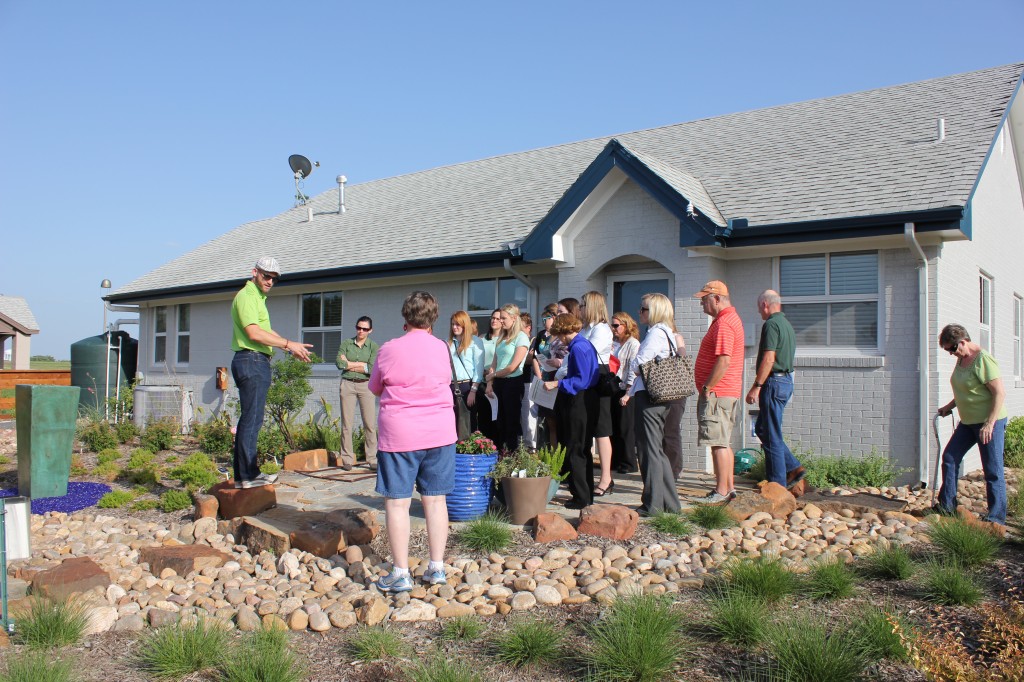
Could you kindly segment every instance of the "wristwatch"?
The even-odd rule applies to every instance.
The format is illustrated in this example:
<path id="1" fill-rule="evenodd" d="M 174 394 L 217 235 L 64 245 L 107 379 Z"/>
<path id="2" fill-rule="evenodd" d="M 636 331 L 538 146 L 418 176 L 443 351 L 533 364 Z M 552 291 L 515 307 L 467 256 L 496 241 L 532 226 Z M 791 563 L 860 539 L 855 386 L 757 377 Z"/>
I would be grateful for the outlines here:
<path id="1" fill-rule="evenodd" d="M 753 386 L 759 388 L 763 386 L 763 384 L 758 382 L 756 380 L 753 382 Z"/>

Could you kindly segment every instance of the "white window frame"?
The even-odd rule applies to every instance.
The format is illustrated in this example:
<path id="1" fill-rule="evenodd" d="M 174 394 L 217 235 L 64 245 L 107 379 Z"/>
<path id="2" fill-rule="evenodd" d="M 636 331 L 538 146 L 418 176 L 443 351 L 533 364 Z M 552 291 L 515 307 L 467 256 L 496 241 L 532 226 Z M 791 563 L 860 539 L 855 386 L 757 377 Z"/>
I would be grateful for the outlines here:
<path id="1" fill-rule="evenodd" d="M 182 304 L 174 306 L 175 310 L 174 321 L 175 319 L 175 366 L 184 367 L 188 366 L 190 358 L 186 357 L 183 361 L 180 357 L 180 351 L 182 346 L 181 341 L 183 337 L 189 337 L 190 342 L 191 312 L 191 304 Z M 181 314 L 183 309 L 188 309 L 189 329 L 181 329 Z M 191 347 L 189 342 L 189 356 Z"/>
<path id="2" fill-rule="evenodd" d="M 992 335 L 993 325 L 992 321 L 993 315 L 994 279 L 983 271 L 979 271 L 979 329 L 978 342 L 981 347 L 991 354 L 994 347 Z"/>
<path id="3" fill-rule="evenodd" d="M 519 282 L 515 277 L 481 277 L 468 279 L 463 282 L 463 305 L 462 309 L 466 311 L 471 319 L 477 320 L 479 336 L 485 335 L 488 329 L 487 325 L 483 324 L 483 318 L 489 318 L 493 311 L 508 302 L 500 300 L 501 281 Z M 469 291 L 471 283 L 485 281 L 493 282 L 495 303 L 491 309 L 469 310 Z M 531 311 L 535 304 L 533 290 L 527 287 L 527 299 L 526 306 L 520 309 L 521 313 L 526 312 L 531 313 L 531 318 L 535 317 Z M 535 332 L 537 322 L 535 319 Z"/>
<path id="4" fill-rule="evenodd" d="M 787 304 L 827 304 L 861 302 L 876 302 L 876 335 L 874 347 L 862 348 L 854 346 L 830 345 L 803 345 L 798 342 L 796 352 L 797 357 L 868 356 L 877 356 L 883 354 L 884 320 L 882 295 L 884 278 L 882 251 L 875 249 L 860 249 L 848 251 L 835 251 L 777 256 L 773 258 L 773 275 L 774 287 L 782 297 L 784 313 Z M 877 278 L 876 291 L 871 294 L 848 294 L 834 295 L 828 292 L 831 285 L 831 260 L 833 256 L 849 255 L 859 253 L 874 253 L 877 259 Z M 781 266 L 783 258 L 816 256 L 825 258 L 825 270 L 824 274 L 826 291 L 825 295 L 801 296 L 788 295 L 781 291 Z M 826 338 L 831 338 L 831 314 L 825 318 L 827 325 Z"/>
<path id="5" fill-rule="evenodd" d="M 1014 354 L 1013 363 L 1013 372 L 1015 380 L 1020 380 L 1024 374 L 1024 297 L 1015 293 L 1013 297 L 1013 350 Z"/>
<path id="6" fill-rule="evenodd" d="M 155 306 L 152 310 L 152 334 L 153 342 L 150 356 L 153 366 L 173 367 L 188 367 L 189 359 L 178 361 L 178 350 L 180 346 L 180 337 L 185 336 L 190 337 L 190 330 L 180 330 L 180 310 L 185 307 L 189 308 L 189 327 L 191 327 L 191 304 Z M 164 358 L 157 358 L 157 339 L 164 339 Z M 164 317 L 164 331 L 158 331 L 157 319 L 162 310 Z"/>
<path id="7" fill-rule="evenodd" d="M 323 333 L 330 332 L 337 332 L 339 335 L 339 347 L 346 337 L 344 331 L 344 291 L 331 291 L 309 292 L 299 295 L 298 299 L 299 307 L 299 334 L 303 343 L 306 343 L 305 334 L 308 332 Z M 338 326 L 323 326 L 324 313 L 323 296 L 326 294 L 340 294 L 342 299 L 342 314 Z M 321 325 L 317 326 L 303 326 L 303 308 L 305 296 L 320 295 L 320 319 Z M 336 358 L 322 357 L 323 362 L 317 366 L 334 366 Z"/>
<path id="8" fill-rule="evenodd" d="M 151 357 L 153 365 L 166 365 L 168 354 L 170 350 L 170 337 L 169 333 L 171 316 L 170 311 L 174 306 L 165 306 L 154 306 L 152 316 L 153 332 L 152 336 L 153 340 Z M 158 340 L 163 338 L 164 358 L 157 358 Z M 164 319 L 164 330 L 159 332 L 158 319 L 162 312 Z"/>

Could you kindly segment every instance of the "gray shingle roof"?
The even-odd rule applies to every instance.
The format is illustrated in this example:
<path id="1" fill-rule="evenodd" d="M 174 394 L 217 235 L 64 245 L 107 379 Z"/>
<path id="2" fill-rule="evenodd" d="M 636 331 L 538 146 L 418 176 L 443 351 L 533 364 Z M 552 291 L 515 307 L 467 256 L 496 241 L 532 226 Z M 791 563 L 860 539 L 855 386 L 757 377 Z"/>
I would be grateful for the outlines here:
<path id="1" fill-rule="evenodd" d="M 26 301 L 23 297 L 0 295 L 0 314 L 12 321 L 30 333 L 35 333 L 39 331 L 37 322 Z"/>
<path id="2" fill-rule="evenodd" d="M 473 243 L 478 253 L 500 252 L 503 242 L 526 237 L 613 136 L 671 184 L 702 208 L 715 222 L 744 217 L 751 226 L 893 213 L 965 205 L 1024 68 L 1024 63 L 915 83 L 717 117 L 490 158 L 354 185 L 346 189 L 346 214 L 338 215 L 335 189 L 314 197 L 310 203 L 316 214 L 313 223 L 306 223 L 304 206 L 264 220 L 244 224 L 116 290 L 112 296 L 124 300 L 138 294 L 189 285 L 213 285 L 246 277 L 258 255 L 274 254 L 287 274 L 467 255 L 458 247 Z M 343 234 L 345 240 L 386 245 L 378 250 L 345 251 L 337 247 Z M 947 140 L 936 143 L 936 124 L 939 117 L 946 120 Z"/>

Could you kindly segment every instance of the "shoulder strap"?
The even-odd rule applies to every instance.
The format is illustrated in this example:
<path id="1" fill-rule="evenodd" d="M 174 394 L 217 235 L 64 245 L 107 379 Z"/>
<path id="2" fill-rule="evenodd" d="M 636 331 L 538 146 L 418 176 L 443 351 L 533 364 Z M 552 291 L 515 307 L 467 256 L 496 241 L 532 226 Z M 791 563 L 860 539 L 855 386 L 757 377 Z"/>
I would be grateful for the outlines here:
<path id="1" fill-rule="evenodd" d="M 671 337 L 665 329 L 661 329 L 665 334 L 669 344 L 670 348 L 670 355 L 676 355 L 677 353 L 675 345 Z"/>

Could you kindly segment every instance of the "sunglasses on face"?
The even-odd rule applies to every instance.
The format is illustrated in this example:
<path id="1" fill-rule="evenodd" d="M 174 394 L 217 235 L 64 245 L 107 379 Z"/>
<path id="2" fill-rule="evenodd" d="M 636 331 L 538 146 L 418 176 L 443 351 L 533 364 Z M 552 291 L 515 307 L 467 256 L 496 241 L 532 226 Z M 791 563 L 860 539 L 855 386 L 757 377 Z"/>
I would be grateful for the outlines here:
<path id="1" fill-rule="evenodd" d="M 644 313 L 649 312 L 649 308 L 647 307 L 640 307 L 640 312 Z"/>
<path id="2" fill-rule="evenodd" d="M 366 327 L 356 326 L 356 330 L 359 331 L 366 332 L 370 332 L 372 328 Z"/>
<path id="3" fill-rule="evenodd" d="M 957 343 L 953 345 L 948 347 L 944 347 L 944 350 L 949 353 L 949 354 L 954 355 L 958 349 L 961 342 L 957 342 Z"/>
<path id="4" fill-rule="evenodd" d="M 258 269 L 258 273 L 263 279 L 272 283 L 276 283 L 280 279 L 279 275 L 268 273 Z"/>
<path id="5" fill-rule="evenodd" d="M 618 323 L 613 323 L 609 326 L 614 329 L 617 329 L 624 326 Z"/>

